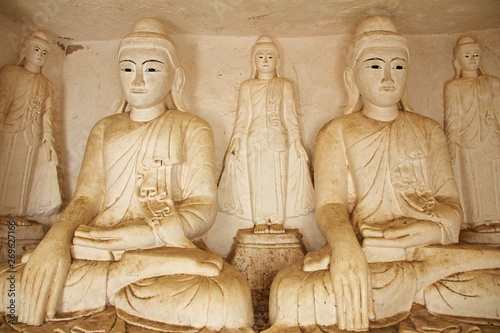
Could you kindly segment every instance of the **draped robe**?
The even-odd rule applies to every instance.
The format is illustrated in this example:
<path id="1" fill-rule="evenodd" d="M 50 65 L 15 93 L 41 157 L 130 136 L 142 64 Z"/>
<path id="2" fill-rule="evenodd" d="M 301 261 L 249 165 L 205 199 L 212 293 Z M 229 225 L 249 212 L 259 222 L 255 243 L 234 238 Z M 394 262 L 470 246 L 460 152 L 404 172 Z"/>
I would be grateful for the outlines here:
<path id="1" fill-rule="evenodd" d="M 0 215 L 25 216 L 39 214 L 50 214 L 61 206 L 61 199 L 55 163 L 48 160 L 42 144 L 46 141 L 53 141 L 52 127 L 54 88 L 52 83 L 41 73 L 34 73 L 16 65 L 7 65 L 0 72 Z"/>
<path id="2" fill-rule="evenodd" d="M 120 260 L 104 262 L 100 257 L 92 260 L 73 259 L 58 307 L 58 318 L 72 318 L 103 310 L 107 303 L 115 305 L 118 315 L 128 322 L 159 330 L 176 330 L 182 328 L 199 329 L 206 327 L 219 330 L 223 327 L 245 327 L 254 323 L 249 286 L 242 274 L 225 262 L 222 271 L 207 275 L 199 266 L 211 255 L 201 249 L 170 247 L 168 242 L 185 236 L 191 240 L 199 239 L 212 225 L 217 211 L 217 196 L 215 179 L 213 138 L 210 126 L 204 120 L 185 112 L 171 110 L 148 122 L 134 122 L 127 113 L 116 114 L 99 121 L 91 132 L 73 201 L 82 196 L 93 198 L 101 208 L 89 225 L 110 229 L 133 223 L 144 223 L 156 228 L 157 247 L 127 251 Z M 146 220 L 143 200 L 157 195 L 173 201 L 176 211 L 168 216 L 169 222 L 165 224 L 153 225 Z M 172 224 L 180 225 L 181 229 L 169 228 Z M 92 256 L 94 252 L 83 252 L 83 256 Z"/>
<path id="3" fill-rule="evenodd" d="M 445 87 L 445 129 L 449 143 L 456 144 L 456 156 L 453 166 L 458 185 L 465 218 L 464 223 L 475 225 L 487 223 L 500 223 L 500 80 L 495 77 L 484 75 L 473 78 L 457 78 L 447 83 Z"/>
<path id="4" fill-rule="evenodd" d="M 366 117 L 361 111 L 332 120 L 319 132 L 316 148 L 315 175 L 316 203 L 318 208 L 330 204 L 340 204 L 349 208 L 351 222 L 358 237 L 360 224 L 388 224 L 393 221 L 407 218 L 434 222 L 441 227 L 441 244 L 457 243 L 459 234 L 462 214 L 445 136 L 438 122 L 411 112 L 400 111 L 397 118 L 389 122 L 379 121 Z M 479 249 L 475 253 L 465 251 L 470 259 L 464 259 L 459 252 L 424 247 L 418 250 L 422 257 L 415 261 L 378 262 L 370 264 L 376 320 L 384 319 L 387 326 L 397 322 L 408 314 L 417 292 L 425 286 L 454 273 L 477 269 L 498 267 L 497 253 L 493 248 L 487 251 Z M 336 324 L 335 297 L 328 267 L 315 271 L 302 271 L 302 264 L 295 264 L 279 272 L 272 284 L 270 296 L 270 321 L 276 325 L 308 327 L 317 325 L 323 329 L 331 328 Z M 454 301 L 463 302 L 462 308 L 481 309 L 481 297 L 459 300 L 457 296 Z M 432 210 L 437 204 L 449 206 L 446 214 L 438 215 Z M 498 308 L 493 307 L 483 316 L 497 318 Z M 331 255 L 331 250 L 325 250 L 321 255 Z M 488 252 L 488 259 L 482 251 Z"/>
<path id="5" fill-rule="evenodd" d="M 221 210 L 252 221 L 257 224 L 283 223 L 286 217 L 293 217 L 305 214 L 314 209 L 313 188 L 306 156 L 298 156 L 296 145 L 302 145 L 295 105 L 293 86 L 289 80 L 279 77 L 275 77 L 269 80 L 251 79 L 243 82 L 239 92 L 237 116 L 230 145 L 237 139 L 241 142 L 240 152 L 236 156 L 227 151 L 224 168 L 219 184 L 219 205 Z"/>

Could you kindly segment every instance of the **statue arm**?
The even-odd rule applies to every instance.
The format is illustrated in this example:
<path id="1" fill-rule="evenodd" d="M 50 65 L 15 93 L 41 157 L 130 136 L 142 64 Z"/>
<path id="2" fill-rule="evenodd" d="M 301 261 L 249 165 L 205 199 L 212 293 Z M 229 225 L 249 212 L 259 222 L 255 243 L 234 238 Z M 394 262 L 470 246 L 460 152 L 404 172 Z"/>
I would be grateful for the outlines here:
<path id="1" fill-rule="evenodd" d="M 13 90 L 16 84 L 15 79 L 15 74 L 12 70 L 11 72 L 10 67 L 5 67 L 0 70 L 0 124 L 2 124 L 5 118 L 12 99 L 14 93 Z"/>
<path id="2" fill-rule="evenodd" d="M 47 160 L 51 161 L 53 160 L 58 165 L 58 159 L 57 154 L 55 148 L 55 141 L 53 132 L 54 112 L 55 112 L 54 105 L 54 89 L 53 85 L 49 80 L 47 96 L 45 103 L 45 112 L 43 116 L 43 134 L 42 141 L 45 145 L 46 149 Z"/>
<path id="3" fill-rule="evenodd" d="M 318 136 L 316 147 L 315 172 L 317 223 L 320 230 L 327 240 L 332 250 L 330 262 L 330 273 L 335 297 L 337 322 L 340 329 L 355 330 L 367 330 L 369 326 L 369 319 L 374 318 L 370 272 L 366 258 L 360 246 L 350 221 L 348 210 L 348 168 L 342 134 L 340 121 L 334 122 L 321 130 Z"/>
<path id="4" fill-rule="evenodd" d="M 182 194 L 182 201 L 175 204 L 176 215 L 180 220 L 184 234 L 190 239 L 194 239 L 202 236 L 213 225 L 217 211 L 217 187 L 215 175 L 215 146 L 212 131 L 209 124 L 199 119 L 192 123 L 184 139 L 185 155 L 185 161 L 182 167 L 174 177 L 177 177 L 177 181 L 181 188 Z"/>
<path id="5" fill-rule="evenodd" d="M 283 110 L 284 124 L 287 130 L 290 143 L 294 148 L 298 157 L 303 160 L 308 161 L 309 158 L 302 141 L 301 135 L 296 108 L 295 97 L 293 85 L 290 81 L 284 79 L 285 81 L 283 87 Z"/>
<path id="6" fill-rule="evenodd" d="M 461 223 L 463 218 L 463 214 L 459 199 L 457 186 L 455 181 L 451 164 L 450 153 L 446 142 L 446 138 L 439 124 L 433 122 L 430 140 L 430 149 L 428 175 L 431 187 L 434 191 L 434 196 L 436 200 L 436 204 L 432 211 L 434 214 L 432 220 L 440 224 L 442 233 L 440 243 L 445 244 L 458 242 Z"/>
<path id="7" fill-rule="evenodd" d="M 66 209 L 34 251 L 29 258 L 24 270 L 21 282 L 21 299 L 19 309 L 19 321 L 32 325 L 41 325 L 46 317 L 50 318 L 55 316 L 60 294 L 63 288 L 69 268 L 71 264 L 70 245 L 75 231 L 79 225 L 90 223 L 93 218 L 97 213 L 101 203 L 104 190 L 104 173 L 102 157 L 102 128 L 99 124 L 94 127 L 90 135 L 79 178 L 75 195 Z"/>
<path id="8" fill-rule="evenodd" d="M 444 110 L 445 114 L 444 121 L 444 127 L 451 155 L 453 162 L 456 155 L 457 144 L 458 140 L 458 134 L 460 130 L 460 123 L 461 111 L 462 107 L 460 104 L 460 95 L 457 89 L 456 84 L 453 79 L 445 85 L 444 94 Z"/>
<path id="9" fill-rule="evenodd" d="M 247 137 L 250 124 L 252 117 L 252 103 L 250 93 L 249 85 L 248 81 L 244 81 L 239 90 L 238 98 L 238 102 L 236 114 L 235 124 L 233 130 L 233 132 L 228 149 L 229 154 L 233 153 L 234 155 L 238 155 L 240 148 L 240 144 L 246 142 Z"/>

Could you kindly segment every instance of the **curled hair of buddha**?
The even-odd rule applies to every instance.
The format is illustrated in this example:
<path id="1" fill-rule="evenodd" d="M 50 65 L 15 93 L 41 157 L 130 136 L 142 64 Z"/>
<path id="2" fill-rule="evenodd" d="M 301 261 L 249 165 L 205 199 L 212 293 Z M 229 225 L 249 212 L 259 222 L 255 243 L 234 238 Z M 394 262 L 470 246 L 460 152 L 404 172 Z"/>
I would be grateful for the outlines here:
<path id="1" fill-rule="evenodd" d="M 366 48 L 375 46 L 378 47 L 400 47 L 406 50 L 409 56 L 409 47 L 407 39 L 398 32 L 392 20 L 384 16 L 371 16 L 362 20 L 356 29 L 355 36 L 348 48 L 347 57 L 348 66 L 345 70 L 353 69 L 362 51 Z M 357 89 L 352 89 L 345 80 L 345 84 L 348 94 L 348 104 L 344 110 L 344 114 L 348 114 L 354 112 L 359 103 L 360 95 Z M 407 101 L 406 90 L 399 104 L 400 109 L 412 111 Z"/>
<path id="2" fill-rule="evenodd" d="M 476 47 L 480 50 L 480 45 L 477 43 L 475 39 L 469 36 L 465 36 L 458 39 L 456 45 L 454 49 L 454 62 L 453 62 L 455 70 L 455 78 L 457 78 L 461 77 L 462 73 L 462 69 L 459 63 L 458 59 L 461 53 L 462 52 L 463 52 L 465 48 L 469 48 L 471 46 Z M 478 72 L 479 75 L 483 75 L 484 73 L 481 67 L 479 65 Z"/>
<path id="3" fill-rule="evenodd" d="M 38 44 L 43 46 L 49 53 L 50 51 L 50 43 L 49 43 L 47 35 L 42 31 L 35 31 L 33 32 L 27 36 L 21 48 L 20 47 L 19 58 L 16 65 L 20 65 L 23 61 L 25 57 L 25 51 L 30 48 L 33 44 Z"/>
<path id="4" fill-rule="evenodd" d="M 277 57 L 276 72 L 276 76 L 280 78 L 279 67 L 279 54 L 278 49 L 271 36 L 265 35 L 261 35 L 258 39 L 256 43 L 252 49 L 252 78 L 256 78 L 258 74 L 257 71 L 257 67 L 255 61 L 255 57 L 258 51 L 263 50 L 271 50 L 275 51 Z"/>
<path id="5" fill-rule="evenodd" d="M 131 33 L 124 37 L 120 42 L 118 52 L 118 58 L 124 48 L 153 48 L 163 50 L 166 54 L 169 60 L 169 64 L 174 72 L 179 71 L 183 72 L 183 68 L 180 65 L 177 49 L 173 41 L 169 38 L 167 30 L 161 22 L 153 18 L 145 18 L 136 22 L 136 23 Z M 181 111 L 188 111 L 182 100 L 182 86 L 179 90 L 175 89 L 175 83 L 166 102 L 169 108 L 176 108 Z M 127 103 L 122 103 L 124 109 Z M 124 110 L 117 110 L 120 112 Z"/>

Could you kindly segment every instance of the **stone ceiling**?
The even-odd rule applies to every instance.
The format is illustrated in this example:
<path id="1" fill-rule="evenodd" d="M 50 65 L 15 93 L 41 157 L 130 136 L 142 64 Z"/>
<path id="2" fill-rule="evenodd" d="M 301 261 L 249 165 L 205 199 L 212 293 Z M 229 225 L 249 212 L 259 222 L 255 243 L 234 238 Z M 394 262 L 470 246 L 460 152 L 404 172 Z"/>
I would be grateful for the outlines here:
<path id="1" fill-rule="evenodd" d="M 186 34 L 228 36 L 239 36 L 269 34 L 276 37 L 298 37 L 343 34 L 351 34 L 355 26 L 362 18 L 369 15 L 380 14 L 391 17 L 402 34 L 444 34 L 496 28 L 500 28 L 500 0 L 494 0 L 115 0 L 0 0 L 0 14 L 32 29 L 36 27 L 44 30 L 56 37 L 67 38 L 78 41 L 119 39 L 129 32 L 134 21 L 149 16 L 160 19 L 173 34 Z"/>

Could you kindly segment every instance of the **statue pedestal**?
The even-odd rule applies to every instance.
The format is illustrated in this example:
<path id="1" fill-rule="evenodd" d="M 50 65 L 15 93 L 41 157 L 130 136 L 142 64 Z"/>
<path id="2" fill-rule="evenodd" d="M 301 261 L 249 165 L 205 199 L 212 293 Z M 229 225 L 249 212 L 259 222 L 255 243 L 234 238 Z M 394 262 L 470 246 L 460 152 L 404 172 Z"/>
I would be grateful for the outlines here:
<path id="1" fill-rule="evenodd" d="M 493 246 L 497 247 L 500 243 L 500 232 L 480 232 L 473 230 L 469 229 L 461 230 L 460 237 L 460 241 L 471 244 L 481 244 Z"/>
<path id="2" fill-rule="evenodd" d="M 227 259 L 229 263 L 237 268 L 247 279 L 250 285 L 251 289 L 269 289 L 272 282 L 278 271 L 287 266 L 299 260 L 303 260 L 306 251 L 302 240 L 302 236 L 297 229 L 286 229 L 285 233 L 281 234 L 255 234 L 252 227 L 249 229 L 240 229 L 237 233 Z"/>
<path id="3" fill-rule="evenodd" d="M 5 262 L 9 260 L 15 260 L 16 263 L 20 262 L 22 255 L 28 251 L 35 248 L 44 236 L 43 226 L 38 223 L 30 221 L 30 225 L 19 225 L 8 218 L 2 218 L 2 223 L 0 223 L 0 262 Z"/>

